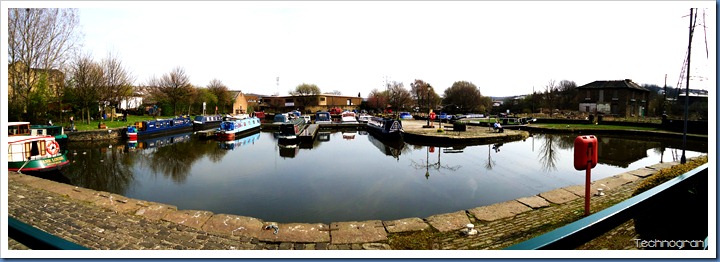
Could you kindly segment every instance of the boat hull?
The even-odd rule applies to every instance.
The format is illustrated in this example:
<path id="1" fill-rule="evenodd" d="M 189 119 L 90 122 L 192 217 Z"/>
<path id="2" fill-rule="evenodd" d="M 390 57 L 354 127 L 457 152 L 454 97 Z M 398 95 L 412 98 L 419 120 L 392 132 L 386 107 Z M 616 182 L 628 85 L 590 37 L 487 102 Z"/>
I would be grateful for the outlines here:
<path id="1" fill-rule="evenodd" d="M 67 150 L 61 154 L 51 157 L 44 158 L 31 160 L 25 165 L 25 161 L 8 161 L 8 170 L 11 171 L 18 172 L 19 169 L 21 173 L 22 172 L 44 172 L 61 169 L 63 167 L 69 164 L 69 161 L 66 157 Z"/>
<path id="2" fill-rule="evenodd" d="M 402 139 L 402 125 L 400 121 L 394 119 L 384 118 L 371 118 L 366 126 L 366 130 L 377 137 L 386 140 L 397 140 Z"/>
<path id="3" fill-rule="evenodd" d="M 255 117 L 250 118 L 223 121 L 215 135 L 218 140 L 225 141 L 229 141 L 233 140 L 237 137 L 254 132 L 260 130 L 261 124 L 260 118 Z"/>

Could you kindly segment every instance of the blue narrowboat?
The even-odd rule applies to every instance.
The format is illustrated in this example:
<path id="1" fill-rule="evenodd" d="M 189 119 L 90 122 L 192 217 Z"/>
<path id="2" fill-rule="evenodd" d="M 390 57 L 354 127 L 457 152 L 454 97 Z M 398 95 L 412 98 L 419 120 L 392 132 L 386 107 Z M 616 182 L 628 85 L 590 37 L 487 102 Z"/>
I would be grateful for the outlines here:
<path id="1" fill-rule="evenodd" d="M 261 126 L 261 120 L 256 117 L 247 117 L 243 118 L 227 118 L 221 123 L 219 128 L 216 134 L 218 140 L 228 141 L 235 140 L 235 137 L 255 131 L 259 130 Z"/>
<path id="2" fill-rule="evenodd" d="M 193 129 L 196 130 L 201 130 L 214 129 L 219 127 L 221 122 L 223 121 L 223 116 L 221 115 L 199 115 L 194 117 L 193 124 Z"/>
<path id="3" fill-rule="evenodd" d="M 137 140 L 139 136 L 163 134 L 174 132 L 190 131 L 193 127 L 193 122 L 187 117 L 176 117 L 171 119 L 164 119 L 150 120 L 135 122 L 134 125 L 128 126 L 126 134 L 129 140 Z"/>

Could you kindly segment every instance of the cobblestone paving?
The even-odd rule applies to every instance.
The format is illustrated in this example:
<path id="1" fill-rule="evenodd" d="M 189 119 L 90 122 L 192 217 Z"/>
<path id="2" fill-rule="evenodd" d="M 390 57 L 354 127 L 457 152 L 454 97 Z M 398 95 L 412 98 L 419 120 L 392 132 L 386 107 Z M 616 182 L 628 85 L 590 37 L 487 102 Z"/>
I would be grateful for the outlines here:
<path id="1" fill-rule="evenodd" d="M 474 224 L 479 233 L 474 236 L 463 236 L 459 233 L 452 234 L 441 240 L 440 249 L 449 250 L 476 249 L 486 249 L 491 250 L 502 249 L 542 234 L 581 218 L 584 213 L 584 198 L 579 198 L 559 205 L 552 205 L 548 207 L 533 210 L 508 218 L 496 220 L 491 222 L 475 221 Z M 599 207 L 618 203 L 630 197 L 640 180 L 621 186 L 601 197 L 595 196 L 591 198 L 591 212 L 597 212 Z M 634 243 L 628 243 L 634 247 Z"/>

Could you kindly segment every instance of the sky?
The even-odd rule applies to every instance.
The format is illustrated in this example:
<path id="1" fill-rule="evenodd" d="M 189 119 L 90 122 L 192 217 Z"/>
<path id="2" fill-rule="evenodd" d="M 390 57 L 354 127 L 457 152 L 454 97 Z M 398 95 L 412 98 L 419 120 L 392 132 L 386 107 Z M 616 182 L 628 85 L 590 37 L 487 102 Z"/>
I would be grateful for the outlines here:
<path id="1" fill-rule="evenodd" d="M 637 83 L 663 86 L 667 74 L 667 86 L 677 86 L 688 45 L 689 7 L 705 7 L 707 32 L 698 27 L 694 36 L 691 62 L 693 79 L 690 88 L 715 90 L 716 10 L 714 1 L 692 2 L 626 2 L 622 1 L 578 2 L 511 1 L 507 2 L 465 1 L 454 2 L 438 1 L 387 1 L 253 2 L 244 1 L 196 2 L 187 1 L 173 2 L 97 2 L 50 3 L 63 7 L 79 7 L 83 52 L 90 53 L 98 61 L 110 54 L 117 56 L 134 76 L 136 86 L 147 83 L 150 78 L 167 74 L 175 67 L 183 68 L 194 86 L 207 86 L 212 79 L 219 79 L 232 90 L 267 95 L 285 95 L 301 83 L 315 84 L 324 92 L 338 90 L 344 95 L 366 97 L 373 89 L 384 90 L 386 82 L 402 82 L 407 89 L 416 78 L 429 83 L 440 93 L 457 81 L 467 81 L 477 85 L 484 96 L 504 96 L 521 95 L 543 90 L 550 81 L 570 80 L 581 86 L 596 80 L 631 79 Z M 37 5 L 48 8 L 47 2 L 9 2 L 14 5 Z M 705 53 L 705 34 L 709 50 Z M 701 9 L 699 23 L 703 22 Z"/>

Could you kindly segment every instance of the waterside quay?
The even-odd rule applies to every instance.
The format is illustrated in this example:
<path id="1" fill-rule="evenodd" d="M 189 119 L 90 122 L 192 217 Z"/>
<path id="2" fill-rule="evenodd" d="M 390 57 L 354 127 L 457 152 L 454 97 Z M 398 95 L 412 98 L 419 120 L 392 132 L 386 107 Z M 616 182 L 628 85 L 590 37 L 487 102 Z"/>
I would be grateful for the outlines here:
<path id="1" fill-rule="evenodd" d="M 361 250 L 392 249 L 389 241 L 392 235 L 415 231 L 430 230 L 442 232 L 443 236 L 429 249 L 448 250 L 473 249 L 501 249 L 561 226 L 578 217 L 582 212 L 584 204 L 584 186 L 580 185 L 563 188 L 506 202 L 422 218 L 409 218 L 391 221 L 374 220 L 334 222 L 329 224 L 281 223 L 238 215 L 220 214 L 199 210 L 179 210 L 174 206 L 123 197 L 119 195 L 77 187 L 31 176 L 10 172 L 8 176 L 8 215 L 34 227 L 91 249 L 108 250 L 259 250 L 271 249 L 292 250 Z M 592 196 L 592 211 L 597 212 L 597 207 L 612 205 L 630 197 L 639 182 L 655 174 L 661 169 L 679 164 L 673 162 L 657 164 L 592 182 L 592 193 L 603 187 L 605 196 Z M 478 235 L 466 236 L 460 232 L 471 222 L 478 231 Z M 9 250 L 28 249 L 13 239 L 9 239 Z M 624 248 L 635 249 L 634 243 L 630 242 Z M 632 227 L 626 226 L 619 230 L 632 231 Z"/>

